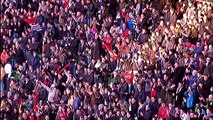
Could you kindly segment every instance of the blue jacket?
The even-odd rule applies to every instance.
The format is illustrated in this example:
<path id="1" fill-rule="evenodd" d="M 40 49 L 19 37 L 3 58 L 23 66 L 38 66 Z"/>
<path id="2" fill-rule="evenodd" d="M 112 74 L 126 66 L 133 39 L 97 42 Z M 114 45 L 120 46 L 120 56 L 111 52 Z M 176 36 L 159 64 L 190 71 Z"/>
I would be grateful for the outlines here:
<path id="1" fill-rule="evenodd" d="M 198 61 L 196 60 L 194 60 L 191 65 L 191 67 L 193 70 L 197 70 L 198 68 Z"/>
<path id="2" fill-rule="evenodd" d="M 40 24 L 41 25 L 44 20 L 44 16 L 42 15 L 41 15 L 36 18 L 36 22 Z"/>
<path id="3" fill-rule="evenodd" d="M 189 93 L 186 91 L 184 94 L 184 95 L 186 98 L 186 104 L 187 108 L 192 108 L 194 106 L 195 98 L 195 93 L 191 91 L 189 96 Z"/>
<path id="4" fill-rule="evenodd" d="M 193 86 L 194 83 L 197 83 L 198 79 L 198 77 L 196 76 L 191 76 L 189 80 L 189 85 L 191 89 L 196 89 L 196 86 Z"/>
<path id="5" fill-rule="evenodd" d="M 134 26 L 133 21 L 131 18 L 130 21 L 128 23 L 128 27 L 130 30 L 134 30 Z"/>
<path id="6" fill-rule="evenodd" d="M 198 46 L 200 47 L 196 47 L 194 50 L 194 54 L 201 54 L 203 50 L 203 46 Z"/>
<path id="7" fill-rule="evenodd" d="M 77 99 L 74 99 L 73 103 L 73 107 L 75 111 L 78 110 L 81 104 L 81 102 L 80 98 L 75 98 Z"/>

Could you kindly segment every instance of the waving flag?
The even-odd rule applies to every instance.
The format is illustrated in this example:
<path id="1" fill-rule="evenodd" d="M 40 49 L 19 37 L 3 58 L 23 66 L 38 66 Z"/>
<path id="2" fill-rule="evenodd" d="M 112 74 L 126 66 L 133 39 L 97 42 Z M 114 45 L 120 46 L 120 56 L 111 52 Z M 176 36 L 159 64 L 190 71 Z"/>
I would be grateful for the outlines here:
<path id="1" fill-rule="evenodd" d="M 120 57 L 113 51 L 111 46 L 110 45 L 102 44 L 102 46 L 105 50 L 106 48 L 109 53 L 111 58 L 116 59 L 120 59 Z"/>

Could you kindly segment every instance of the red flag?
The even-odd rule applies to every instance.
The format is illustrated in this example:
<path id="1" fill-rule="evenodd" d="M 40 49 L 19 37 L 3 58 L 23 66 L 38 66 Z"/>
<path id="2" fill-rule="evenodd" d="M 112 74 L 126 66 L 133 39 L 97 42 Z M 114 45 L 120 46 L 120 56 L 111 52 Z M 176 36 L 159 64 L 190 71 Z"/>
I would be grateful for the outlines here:
<path id="1" fill-rule="evenodd" d="M 109 53 L 110 53 L 110 57 L 112 57 L 114 59 L 120 59 L 120 57 L 113 51 L 111 46 L 106 44 L 102 44 L 102 46 L 105 50 L 106 48 Z"/>
<path id="2" fill-rule="evenodd" d="M 185 46 L 189 47 L 190 48 L 194 48 L 195 46 L 195 45 L 189 42 L 186 42 Z"/>
<path id="3" fill-rule="evenodd" d="M 36 24 L 36 19 L 34 18 L 27 18 L 23 20 L 29 24 Z"/>
<path id="4" fill-rule="evenodd" d="M 63 73 L 63 70 L 67 68 L 72 64 L 69 63 L 67 64 L 61 69 L 57 72 L 59 75 L 62 71 Z"/>

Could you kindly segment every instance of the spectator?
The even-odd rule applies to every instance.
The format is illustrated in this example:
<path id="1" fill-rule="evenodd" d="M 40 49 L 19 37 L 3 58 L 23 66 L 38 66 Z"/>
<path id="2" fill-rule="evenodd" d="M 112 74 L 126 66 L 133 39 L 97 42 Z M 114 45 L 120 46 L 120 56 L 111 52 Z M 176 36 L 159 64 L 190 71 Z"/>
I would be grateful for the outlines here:
<path id="1" fill-rule="evenodd" d="M 158 118 L 161 119 L 167 119 L 169 115 L 169 110 L 167 106 L 166 107 L 165 103 L 161 103 L 161 106 L 158 111 Z"/>
<path id="2" fill-rule="evenodd" d="M 182 0 L 177 1 L 173 0 L 106 0 L 48 0 L 50 1 L 40 0 L 23 1 L 17 0 L 1 0 L 0 35 L 0 64 L 1 69 L 0 84 L 0 119 L 46 120 L 81 119 L 122 119 L 126 120 L 137 119 L 181 119 L 185 120 L 194 119 L 212 119 L 213 68 L 212 27 L 212 2 L 205 0 L 196 0 L 192 1 Z"/>
<path id="3" fill-rule="evenodd" d="M 188 89 L 184 94 L 186 98 L 186 106 L 189 110 L 190 109 L 194 106 L 195 97 L 195 95 L 194 91 L 192 91 L 190 87 Z"/>

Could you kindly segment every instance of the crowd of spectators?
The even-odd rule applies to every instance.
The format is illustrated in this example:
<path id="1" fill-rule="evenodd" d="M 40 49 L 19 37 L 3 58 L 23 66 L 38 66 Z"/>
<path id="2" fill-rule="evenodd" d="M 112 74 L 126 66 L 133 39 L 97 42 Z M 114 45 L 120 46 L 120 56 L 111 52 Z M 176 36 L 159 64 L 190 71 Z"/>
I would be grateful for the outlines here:
<path id="1" fill-rule="evenodd" d="M 1 0 L 0 29 L 1 74 L 0 79 L 0 119 L 3 120 L 149 120 L 153 119 L 174 120 L 209 120 L 213 119 L 213 29 L 212 2 L 207 1 L 185 0 Z M 5 69 L 5 65 L 11 65 L 12 73 L 8 74 Z"/>

